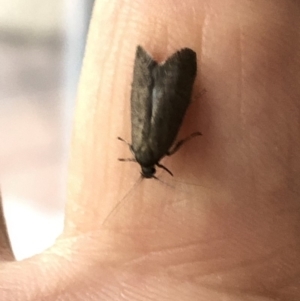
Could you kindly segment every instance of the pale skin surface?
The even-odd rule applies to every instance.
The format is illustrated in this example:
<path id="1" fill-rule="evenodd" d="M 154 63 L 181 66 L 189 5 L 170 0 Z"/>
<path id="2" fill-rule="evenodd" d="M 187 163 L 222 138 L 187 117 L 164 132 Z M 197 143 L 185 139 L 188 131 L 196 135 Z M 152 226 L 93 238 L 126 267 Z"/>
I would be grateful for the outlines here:
<path id="1" fill-rule="evenodd" d="M 253 1 L 238 0 L 208 1 L 130 1 L 101 0 L 97 3 L 92 21 L 79 90 L 70 164 L 65 230 L 53 248 L 24 262 L 5 262 L 9 257 L 4 255 L 0 275 L 1 300 L 173 300 L 228 300 L 233 301 L 300 300 L 300 122 L 300 2 L 291 0 Z M 189 47 L 197 52 L 199 70 L 192 103 L 178 137 L 183 137 L 198 129 L 204 135 L 191 141 L 175 155 L 162 161 L 174 174 L 173 178 L 161 171 L 156 176 L 173 187 L 152 180 L 144 180 L 131 189 L 139 177 L 138 164 L 117 161 L 117 157 L 131 157 L 128 147 L 115 139 L 118 135 L 130 141 L 130 88 L 135 46 L 140 43 L 156 60 L 163 60 L 181 47 Z M 129 192 L 123 203 L 106 219 L 112 209 Z M 5 238 L 1 247 L 5 250 Z"/>

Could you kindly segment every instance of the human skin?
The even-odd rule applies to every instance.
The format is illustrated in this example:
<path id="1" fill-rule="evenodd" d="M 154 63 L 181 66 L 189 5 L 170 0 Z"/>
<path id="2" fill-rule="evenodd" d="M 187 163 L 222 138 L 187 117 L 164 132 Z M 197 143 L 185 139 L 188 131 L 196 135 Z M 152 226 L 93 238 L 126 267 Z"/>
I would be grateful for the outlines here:
<path id="1" fill-rule="evenodd" d="M 300 100 L 300 2 L 291 0 L 237 0 L 186 1 L 103 0 L 96 2 L 92 19 L 79 88 L 70 163 L 65 228 L 53 247 L 43 253 L 21 262 L 8 262 L 9 256 L 4 256 L 0 272 L 0 293 L 4 300 L 140 300 L 205 301 L 226 300 L 235 301 L 300 300 Z M 199 129 L 203 135 L 190 141 L 172 157 L 164 158 L 162 162 L 174 173 L 174 178 L 162 171 L 156 174 L 163 183 L 153 179 L 139 180 L 139 165 L 134 163 L 120 162 L 116 158 L 132 156 L 126 145 L 117 140 L 117 135 L 130 141 L 130 91 L 135 50 L 139 43 L 157 60 L 162 61 L 182 47 L 190 47 L 198 53 L 198 72 L 192 102 L 178 136 L 182 138 Z M 7 252 L 4 240 L 0 245 Z"/>

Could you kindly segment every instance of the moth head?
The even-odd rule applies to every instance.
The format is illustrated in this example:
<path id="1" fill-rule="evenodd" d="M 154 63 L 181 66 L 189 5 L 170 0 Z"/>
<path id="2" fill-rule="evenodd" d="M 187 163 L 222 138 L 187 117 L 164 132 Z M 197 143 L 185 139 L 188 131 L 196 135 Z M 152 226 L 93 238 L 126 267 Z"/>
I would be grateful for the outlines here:
<path id="1" fill-rule="evenodd" d="M 143 178 L 153 178 L 155 173 L 156 173 L 156 170 L 154 166 L 147 167 L 141 166 L 141 174 Z"/>

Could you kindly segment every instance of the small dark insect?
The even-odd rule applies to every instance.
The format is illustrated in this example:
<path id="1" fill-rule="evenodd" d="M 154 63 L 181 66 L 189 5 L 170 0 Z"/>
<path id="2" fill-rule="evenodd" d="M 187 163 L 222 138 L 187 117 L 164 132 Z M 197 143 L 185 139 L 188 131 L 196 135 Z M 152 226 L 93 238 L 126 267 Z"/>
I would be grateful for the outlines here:
<path id="1" fill-rule="evenodd" d="M 178 132 L 187 109 L 191 101 L 191 97 L 193 85 L 196 76 L 197 68 L 196 54 L 193 50 L 186 48 L 179 50 L 166 60 L 163 64 L 159 64 L 151 58 L 141 46 L 138 46 L 136 52 L 131 97 L 132 144 L 128 143 L 118 136 L 118 139 L 128 144 L 135 158 L 125 159 L 118 159 L 121 161 L 130 161 L 137 162 L 141 167 L 141 174 L 143 178 L 155 178 L 156 171 L 155 166 L 159 167 L 167 171 L 170 175 L 174 175 L 167 168 L 158 162 L 165 156 L 174 154 L 185 142 L 194 137 L 202 134 L 200 132 L 196 132 L 173 145 Z"/>

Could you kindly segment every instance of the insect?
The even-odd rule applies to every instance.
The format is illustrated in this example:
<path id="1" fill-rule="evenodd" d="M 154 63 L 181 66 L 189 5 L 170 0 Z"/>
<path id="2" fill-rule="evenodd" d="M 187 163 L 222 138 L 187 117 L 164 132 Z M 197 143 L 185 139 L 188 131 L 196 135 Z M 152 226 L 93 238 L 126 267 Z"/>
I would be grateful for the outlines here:
<path id="1" fill-rule="evenodd" d="M 156 166 L 163 169 L 173 176 L 172 172 L 158 162 L 165 156 L 169 156 L 173 154 L 187 141 L 196 136 L 202 135 L 200 132 L 196 132 L 174 144 L 178 132 L 187 109 L 191 101 L 192 90 L 197 71 L 197 62 L 196 53 L 192 50 L 188 48 L 181 49 L 168 58 L 164 63 L 160 64 L 152 59 L 150 55 L 139 45 L 136 50 L 131 95 L 131 107 L 132 143 L 130 144 L 118 136 L 118 139 L 128 144 L 135 158 L 123 159 L 118 159 L 121 161 L 130 161 L 137 162 L 141 167 L 141 174 L 143 178 L 155 178 Z"/>

